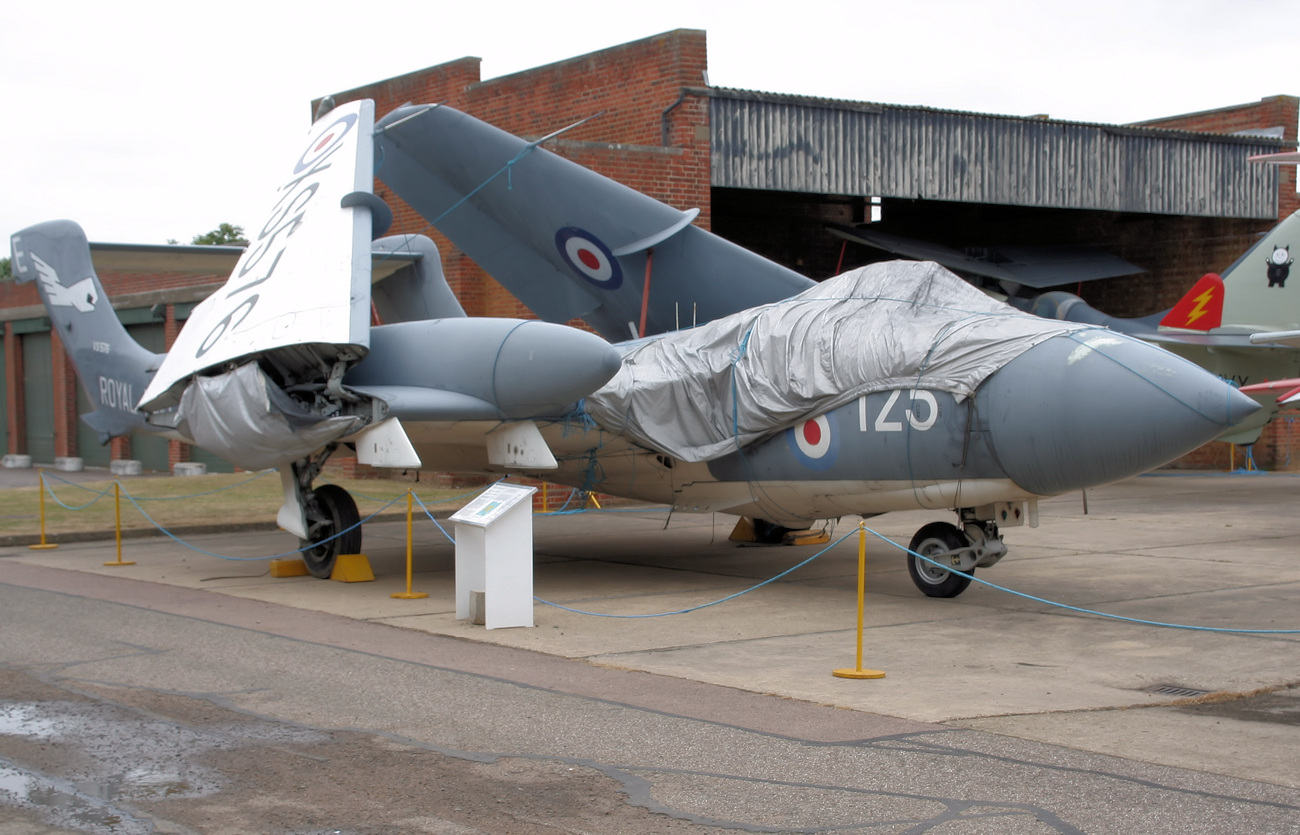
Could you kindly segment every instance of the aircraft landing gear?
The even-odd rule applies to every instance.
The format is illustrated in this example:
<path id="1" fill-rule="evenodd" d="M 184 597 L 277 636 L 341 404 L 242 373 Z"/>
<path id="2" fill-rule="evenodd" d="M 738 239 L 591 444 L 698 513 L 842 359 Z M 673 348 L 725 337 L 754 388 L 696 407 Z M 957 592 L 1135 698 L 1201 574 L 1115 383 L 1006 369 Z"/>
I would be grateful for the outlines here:
<path id="1" fill-rule="evenodd" d="M 304 507 L 307 524 L 308 540 L 299 540 L 303 559 L 309 572 L 317 578 L 329 579 L 338 555 L 360 553 L 362 537 L 359 514 L 355 502 L 348 492 L 337 485 L 325 484 L 304 495 Z"/>
<path id="2" fill-rule="evenodd" d="M 970 585 L 971 577 L 959 575 L 915 555 L 919 554 L 944 565 L 949 565 L 968 574 L 973 572 L 975 565 L 969 542 L 963 533 L 953 525 L 945 522 L 935 522 L 922 527 L 915 535 L 909 545 L 909 550 L 916 553 L 908 555 L 908 570 L 914 584 L 927 596 L 941 598 L 951 598 L 960 594 Z"/>
<path id="3" fill-rule="evenodd" d="M 960 595 L 970 584 L 975 568 L 992 566 L 1006 554 L 1006 547 L 994 522 L 976 520 L 970 510 L 961 510 L 963 529 L 945 522 L 935 522 L 922 527 L 911 540 L 909 550 L 929 560 L 911 554 L 907 557 L 909 574 L 917 588 L 929 597 L 950 598 Z"/>

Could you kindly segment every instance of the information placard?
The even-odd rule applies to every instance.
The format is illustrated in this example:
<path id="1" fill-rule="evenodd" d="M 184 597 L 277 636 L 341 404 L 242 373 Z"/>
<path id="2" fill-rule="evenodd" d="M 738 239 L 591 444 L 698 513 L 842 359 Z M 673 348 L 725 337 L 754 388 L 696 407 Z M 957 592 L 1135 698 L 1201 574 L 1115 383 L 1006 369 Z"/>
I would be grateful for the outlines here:
<path id="1" fill-rule="evenodd" d="M 491 486 L 469 503 L 450 517 L 453 521 L 482 527 L 486 527 L 506 513 L 511 508 L 522 501 L 530 499 L 536 488 L 500 482 Z"/>

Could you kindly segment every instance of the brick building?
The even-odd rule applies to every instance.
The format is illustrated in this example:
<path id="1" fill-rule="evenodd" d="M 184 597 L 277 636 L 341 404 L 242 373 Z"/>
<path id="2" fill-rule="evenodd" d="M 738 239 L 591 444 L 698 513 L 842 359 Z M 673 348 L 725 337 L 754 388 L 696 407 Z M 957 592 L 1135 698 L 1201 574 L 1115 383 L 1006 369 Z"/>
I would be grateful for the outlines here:
<path id="1" fill-rule="evenodd" d="M 699 208 L 696 223 L 816 279 L 883 257 L 864 247 L 849 246 L 826 232 L 826 224 L 864 222 L 875 207 L 889 231 L 958 246 L 985 243 L 1096 243 L 1148 269 L 1141 278 L 1101 280 L 1076 288 L 1090 303 L 1118 316 L 1144 315 L 1168 307 L 1204 272 L 1229 265 L 1263 231 L 1297 208 L 1294 168 L 1244 167 L 1244 155 L 1295 146 L 1300 99 L 1281 95 L 1250 104 L 1125 126 L 1082 125 L 1035 117 L 998 116 L 726 90 L 707 86 L 707 36 L 698 30 L 679 30 L 507 76 L 483 80 L 478 58 L 464 58 L 335 94 L 336 102 L 372 97 L 379 115 L 406 102 L 443 102 L 521 136 L 539 138 L 573 125 L 546 148 L 681 209 Z M 159 470 L 203 453 L 153 439 L 120 439 L 104 450 L 75 416 L 90 409 L 31 286 L 0 285 L 5 402 L 0 407 L 9 453 L 29 453 L 39 462 L 78 455 L 90 466 L 132 456 Z M 93 251 L 97 269 L 120 316 L 147 347 L 160 352 L 171 344 L 193 305 L 221 285 L 236 255 L 191 247 L 121 248 L 100 246 Z M 375 189 L 395 210 L 392 233 L 426 233 L 439 244 L 448 281 L 470 316 L 529 316 L 521 304 L 378 182 Z M 1255 453 L 1262 466 L 1286 466 L 1292 445 L 1288 423 L 1278 422 Z M 1080 159 L 1121 159 L 1120 171 L 1091 171 Z M 1168 179 L 1148 182 L 1151 160 L 1159 158 Z M 1211 168 L 1219 174 L 1212 183 L 1197 172 Z M 1264 136 L 1230 136 L 1241 131 L 1272 131 Z"/>

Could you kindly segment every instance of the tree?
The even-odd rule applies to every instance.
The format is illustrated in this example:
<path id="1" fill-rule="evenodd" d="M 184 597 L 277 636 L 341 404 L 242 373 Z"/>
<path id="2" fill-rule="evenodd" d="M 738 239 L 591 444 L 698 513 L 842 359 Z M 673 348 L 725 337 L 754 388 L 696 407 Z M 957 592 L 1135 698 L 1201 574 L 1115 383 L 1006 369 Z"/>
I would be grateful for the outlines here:
<path id="1" fill-rule="evenodd" d="M 207 233 L 195 236 L 192 240 L 192 244 L 199 245 L 228 245 L 247 246 L 248 242 L 244 237 L 244 231 L 242 227 L 223 222 L 215 229 Z"/>
<path id="2" fill-rule="evenodd" d="M 0 258 L 0 281 L 8 281 L 12 279 L 10 258 L 6 257 L 4 258 Z"/>

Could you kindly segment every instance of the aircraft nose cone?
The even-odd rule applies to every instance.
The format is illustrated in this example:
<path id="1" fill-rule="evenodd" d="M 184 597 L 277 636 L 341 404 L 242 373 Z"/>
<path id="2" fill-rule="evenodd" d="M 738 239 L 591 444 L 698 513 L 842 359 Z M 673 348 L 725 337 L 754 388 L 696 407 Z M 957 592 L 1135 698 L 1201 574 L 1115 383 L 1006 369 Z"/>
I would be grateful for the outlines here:
<path id="1" fill-rule="evenodd" d="M 1008 477 L 1024 489 L 1044 496 L 1111 482 L 1154 469 L 1211 440 L 1259 408 L 1255 402 L 1209 372 L 1173 354 L 1119 333 L 1098 329 L 1054 337 L 1025 352 L 988 379 L 976 394 L 976 406 L 996 457 Z"/>

